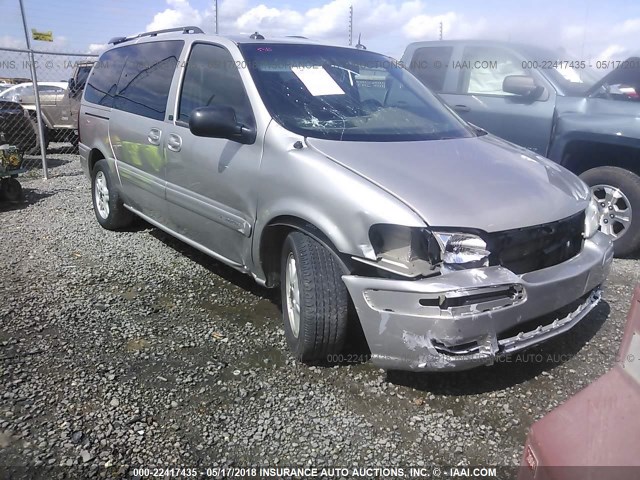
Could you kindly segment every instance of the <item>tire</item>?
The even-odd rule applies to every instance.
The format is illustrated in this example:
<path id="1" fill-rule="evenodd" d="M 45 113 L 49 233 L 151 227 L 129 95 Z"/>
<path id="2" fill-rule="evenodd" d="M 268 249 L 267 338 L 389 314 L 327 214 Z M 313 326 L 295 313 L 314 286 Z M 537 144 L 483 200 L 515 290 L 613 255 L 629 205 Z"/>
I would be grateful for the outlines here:
<path id="1" fill-rule="evenodd" d="M 125 208 L 122 199 L 121 194 L 116 181 L 112 177 L 106 160 L 98 160 L 92 171 L 92 197 L 94 212 L 98 221 L 102 227 L 108 230 L 117 230 L 131 225 L 134 219 L 134 214 Z"/>
<path id="2" fill-rule="evenodd" d="M 35 139 L 35 145 L 29 148 L 27 148 L 25 153 L 29 155 L 36 155 L 40 153 L 40 135 L 38 125 L 37 118 L 33 117 L 30 117 L 31 124 L 36 136 Z M 49 144 L 50 138 L 50 134 L 49 130 L 45 124 L 44 130 L 45 149 L 47 149 Z"/>
<path id="3" fill-rule="evenodd" d="M 594 195 L 598 199 L 601 210 L 601 230 L 614 236 L 614 254 L 619 257 L 629 255 L 640 247 L 640 176 L 628 170 L 619 167 L 605 166 L 588 170 L 579 176 L 590 186 Z M 619 220 L 627 218 L 631 222 L 626 225 Z M 607 196 L 607 192 L 616 192 L 614 196 Z"/>
<path id="4" fill-rule="evenodd" d="M 341 268 L 334 256 L 322 245 L 305 234 L 296 231 L 289 234 L 286 238 L 283 246 L 281 262 L 281 285 L 282 305 L 285 335 L 290 349 L 297 360 L 307 363 L 332 363 L 330 356 L 341 352 L 347 335 L 348 317 L 348 292 L 341 278 Z M 294 285 L 297 285 L 299 312 L 296 332 L 295 295 Z"/>
<path id="5" fill-rule="evenodd" d="M 1 195 L 3 199 L 12 202 L 18 201 L 23 198 L 23 194 L 22 187 L 20 183 L 17 179 L 13 178 L 9 178 L 1 180 L 0 191 Z"/>

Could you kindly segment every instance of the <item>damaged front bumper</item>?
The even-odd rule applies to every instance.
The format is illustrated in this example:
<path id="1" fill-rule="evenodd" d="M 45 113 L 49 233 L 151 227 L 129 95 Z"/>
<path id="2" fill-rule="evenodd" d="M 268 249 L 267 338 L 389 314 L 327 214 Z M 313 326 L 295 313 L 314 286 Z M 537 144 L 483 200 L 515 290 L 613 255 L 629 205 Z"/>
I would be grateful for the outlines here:
<path id="1" fill-rule="evenodd" d="M 343 279 L 351 295 L 371 351 L 373 363 L 382 368 L 426 371 L 461 370 L 494 363 L 499 357 L 523 350 L 569 330 L 590 312 L 600 300 L 600 287 L 608 274 L 613 257 L 613 248 L 609 237 L 599 232 L 585 242 L 582 251 L 573 258 L 555 266 L 519 275 L 499 266 L 459 271 L 427 279 L 407 281 L 346 275 Z"/>

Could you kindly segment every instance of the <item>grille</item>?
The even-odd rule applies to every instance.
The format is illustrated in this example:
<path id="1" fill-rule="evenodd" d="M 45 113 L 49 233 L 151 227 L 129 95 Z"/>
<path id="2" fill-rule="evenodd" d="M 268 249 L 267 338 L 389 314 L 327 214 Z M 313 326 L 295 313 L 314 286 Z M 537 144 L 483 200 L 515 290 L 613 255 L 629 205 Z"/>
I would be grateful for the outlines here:
<path id="1" fill-rule="evenodd" d="M 490 265 L 500 265 L 517 274 L 521 274 L 553 266 L 572 258 L 580 252 L 583 244 L 584 212 L 580 213 L 558 221 L 535 226 L 493 233 L 488 235 L 487 244 L 492 253 L 489 259 Z"/>

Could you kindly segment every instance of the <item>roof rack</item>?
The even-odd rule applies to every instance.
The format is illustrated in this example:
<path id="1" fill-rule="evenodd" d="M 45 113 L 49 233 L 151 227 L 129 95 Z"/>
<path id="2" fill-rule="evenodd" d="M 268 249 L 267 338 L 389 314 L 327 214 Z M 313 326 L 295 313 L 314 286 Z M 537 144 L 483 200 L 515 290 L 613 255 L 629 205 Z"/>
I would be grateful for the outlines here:
<path id="1" fill-rule="evenodd" d="M 204 33 L 202 29 L 198 27 L 194 26 L 184 26 L 182 27 L 178 27 L 160 30 L 146 32 L 131 36 L 127 37 L 115 37 L 109 40 L 108 44 L 112 44 L 114 45 L 135 39 L 147 36 L 156 36 L 159 34 L 174 32 L 182 32 L 183 34 L 196 33 Z"/>

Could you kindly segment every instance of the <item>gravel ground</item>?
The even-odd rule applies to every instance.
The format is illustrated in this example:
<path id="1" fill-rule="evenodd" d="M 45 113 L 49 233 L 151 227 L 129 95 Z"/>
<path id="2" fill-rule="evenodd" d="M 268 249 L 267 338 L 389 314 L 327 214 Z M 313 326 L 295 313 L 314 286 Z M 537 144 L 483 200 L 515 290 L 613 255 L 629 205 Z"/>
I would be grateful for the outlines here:
<path id="1" fill-rule="evenodd" d="M 4 249 L 0 266 L 0 472 L 22 465 L 36 466 L 49 477 L 72 471 L 79 479 L 94 476 L 132 476 L 132 466 L 267 466 L 518 465 L 529 425 L 608 370 L 614 362 L 634 284 L 640 282 L 638 259 L 616 260 L 602 302 L 575 330 L 508 362 L 457 374 L 419 374 L 381 371 L 368 362 L 326 368 L 301 366 L 288 355 L 276 294 L 146 224 L 118 234 L 100 229 L 91 207 L 90 188 L 74 155 L 53 155 L 50 181 L 24 177 L 25 203 L 0 206 L 0 243 Z"/>

